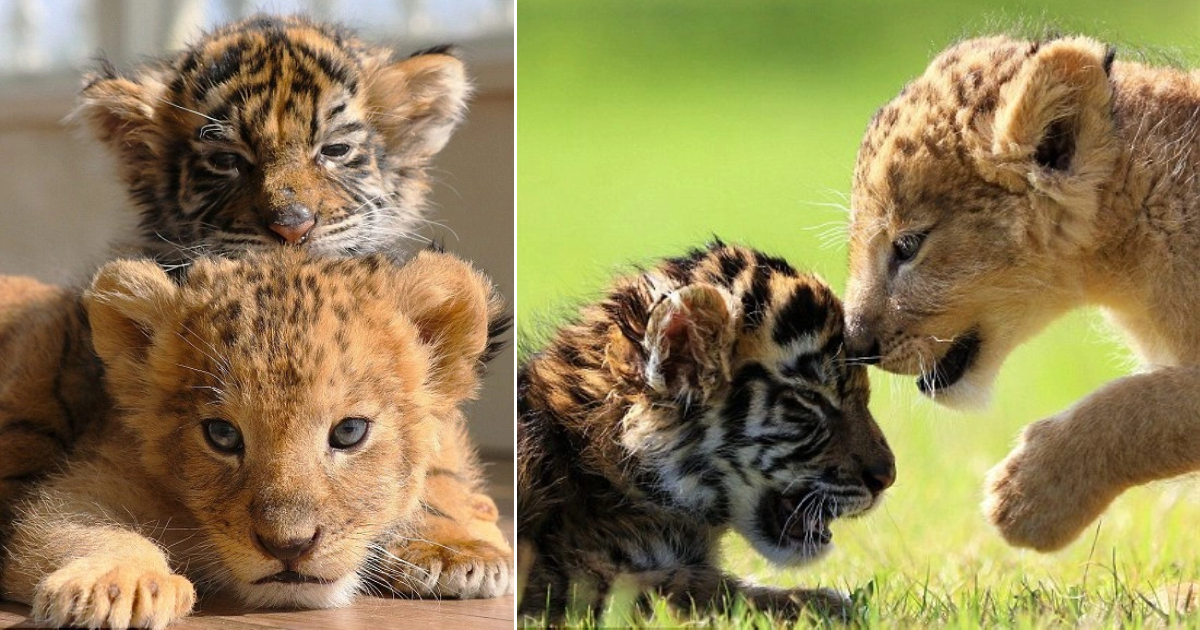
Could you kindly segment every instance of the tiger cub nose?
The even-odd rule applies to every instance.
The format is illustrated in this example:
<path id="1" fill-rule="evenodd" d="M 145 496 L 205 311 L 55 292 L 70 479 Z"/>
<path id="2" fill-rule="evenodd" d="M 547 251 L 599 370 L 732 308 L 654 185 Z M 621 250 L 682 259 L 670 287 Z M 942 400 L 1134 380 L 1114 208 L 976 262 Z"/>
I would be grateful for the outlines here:
<path id="1" fill-rule="evenodd" d="M 896 472 L 894 462 L 890 460 L 878 462 L 865 466 L 862 472 L 863 483 L 873 495 L 878 495 L 891 486 L 895 482 Z"/>
<path id="2" fill-rule="evenodd" d="M 315 224 L 315 217 L 311 210 L 306 206 L 300 203 L 292 203 L 275 213 L 268 226 L 270 230 L 274 231 L 286 242 L 290 244 L 300 244 L 304 242 Z"/>

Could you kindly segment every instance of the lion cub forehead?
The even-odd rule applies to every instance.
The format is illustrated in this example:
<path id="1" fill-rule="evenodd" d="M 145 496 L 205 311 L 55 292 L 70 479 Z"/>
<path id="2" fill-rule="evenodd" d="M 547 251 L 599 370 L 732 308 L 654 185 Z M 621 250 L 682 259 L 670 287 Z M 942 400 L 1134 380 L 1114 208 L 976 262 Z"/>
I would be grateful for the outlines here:
<path id="1" fill-rule="evenodd" d="M 299 353 L 303 347 L 329 346 L 344 353 L 348 350 L 351 332 L 362 328 L 384 332 L 399 315 L 397 311 L 397 265 L 379 256 L 345 259 L 327 259 L 312 257 L 299 251 L 257 253 L 238 260 L 202 260 L 194 264 L 183 280 L 180 295 L 181 310 L 189 313 L 181 326 L 198 335 L 207 328 L 208 335 L 231 351 L 252 353 L 264 347 L 273 351 L 281 344 L 288 344 L 287 352 Z M 327 336 L 329 344 L 316 343 Z"/>
<path id="2" fill-rule="evenodd" d="M 944 50 L 929 65 L 924 73 L 904 87 L 898 96 L 875 113 L 859 148 L 852 195 L 853 221 L 866 230 L 892 232 L 930 227 L 912 223 L 945 212 L 974 211 L 978 201 L 1000 192 L 994 184 L 979 178 L 976 163 L 978 156 L 991 150 L 992 128 L 997 108 L 1002 105 L 1004 89 L 1041 45 L 999 36 L 966 40 Z"/>

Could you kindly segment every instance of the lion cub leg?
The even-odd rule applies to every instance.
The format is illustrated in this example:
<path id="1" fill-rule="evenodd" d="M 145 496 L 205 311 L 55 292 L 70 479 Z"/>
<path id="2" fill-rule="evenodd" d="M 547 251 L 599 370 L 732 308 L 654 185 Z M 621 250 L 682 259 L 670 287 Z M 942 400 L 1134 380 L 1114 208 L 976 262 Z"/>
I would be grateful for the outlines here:
<path id="1" fill-rule="evenodd" d="M 1101 388 L 1070 409 L 1027 427 L 1018 446 L 988 474 L 984 512 L 1009 543 L 1048 552 L 1062 547 L 1077 537 L 1121 492 L 1132 486 L 1200 470 L 1200 368 L 1178 367 L 1122 378 Z"/>
<path id="2" fill-rule="evenodd" d="M 448 430 L 427 476 L 423 515 L 414 532 L 391 543 L 387 550 L 394 556 L 386 566 L 389 581 L 398 593 L 422 597 L 484 598 L 501 596 L 510 593 L 513 585 L 514 557 L 512 549 L 498 526 L 499 512 L 493 500 L 481 492 L 482 483 L 474 452 L 461 422 Z"/>
<path id="3" fill-rule="evenodd" d="M 11 528 L 7 548 L 8 559 L 0 578 L 0 584 L 4 597 L 31 604 L 34 619 L 53 627 L 70 626 L 123 628 L 136 627 L 160 629 L 190 612 L 195 601 L 194 586 L 185 578 L 173 573 L 163 550 L 151 540 L 108 517 L 98 505 L 71 493 L 47 489 L 39 493 L 38 499 L 21 510 Z"/>

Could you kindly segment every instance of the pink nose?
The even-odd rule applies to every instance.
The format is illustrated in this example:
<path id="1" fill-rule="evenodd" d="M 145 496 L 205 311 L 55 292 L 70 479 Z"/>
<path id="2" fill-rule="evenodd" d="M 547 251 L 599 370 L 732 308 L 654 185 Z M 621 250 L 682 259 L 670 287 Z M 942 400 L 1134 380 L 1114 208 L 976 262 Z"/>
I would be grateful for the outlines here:
<path id="1" fill-rule="evenodd" d="M 300 244 L 305 240 L 315 224 L 315 216 L 312 210 L 303 203 L 293 202 L 284 207 L 276 209 L 270 219 L 268 227 L 279 235 L 289 244 Z"/>
<path id="2" fill-rule="evenodd" d="M 304 241 L 315 224 L 315 220 L 311 219 L 294 225 L 285 225 L 278 223 L 272 223 L 268 226 L 271 230 L 278 234 L 289 244 L 298 244 Z"/>

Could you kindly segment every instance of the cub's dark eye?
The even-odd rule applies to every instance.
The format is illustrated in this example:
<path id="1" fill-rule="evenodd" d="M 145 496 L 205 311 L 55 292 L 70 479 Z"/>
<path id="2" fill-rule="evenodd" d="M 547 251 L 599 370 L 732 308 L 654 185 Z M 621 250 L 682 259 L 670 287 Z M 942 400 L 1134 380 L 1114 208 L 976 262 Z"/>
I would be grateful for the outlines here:
<path id="1" fill-rule="evenodd" d="M 925 233 L 911 233 L 900 236 L 893 244 L 893 258 L 896 264 L 907 262 L 911 260 L 916 256 L 924 242 L 926 235 Z"/>
<path id="2" fill-rule="evenodd" d="M 327 158 L 334 159 L 345 157 L 349 153 L 351 149 L 350 145 L 343 143 L 324 145 L 320 151 L 321 155 Z"/>
<path id="3" fill-rule="evenodd" d="M 242 452 L 244 446 L 242 434 L 234 425 L 227 421 L 220 419 L 209 419 L 202 423 L 206 439 L 210 446 L 219 452 L 229 454 Z"/>
<path id="4" fill-rule="evenodd" d="M 215 170 L 223 172 L 236 172 L 241 167 L 244 162 L 242 156 L 237 153 L 231 152 L 219 152 L 208 155 L 206 159 L 209 166 Z"/>
<path id="5" fill-rule="evenodd" d="M 330 432 L 329 441 L 330 446 L 337 449 L 348 449 L 361 443 L 366 437 L 370 424 L 369 419 L 358 417 L 349 417 L 340 421 Z"/>
<path id="6" fill-rule="evenodd" d="M 782 366 L 781 371 L 782 375 L 787 378 L 798 379 L 813 382 L 819 382 L 823 381 L 821 367 L 819 358 L 811 355 L 804 355 L 797 358 L 793 361 Z"/>

